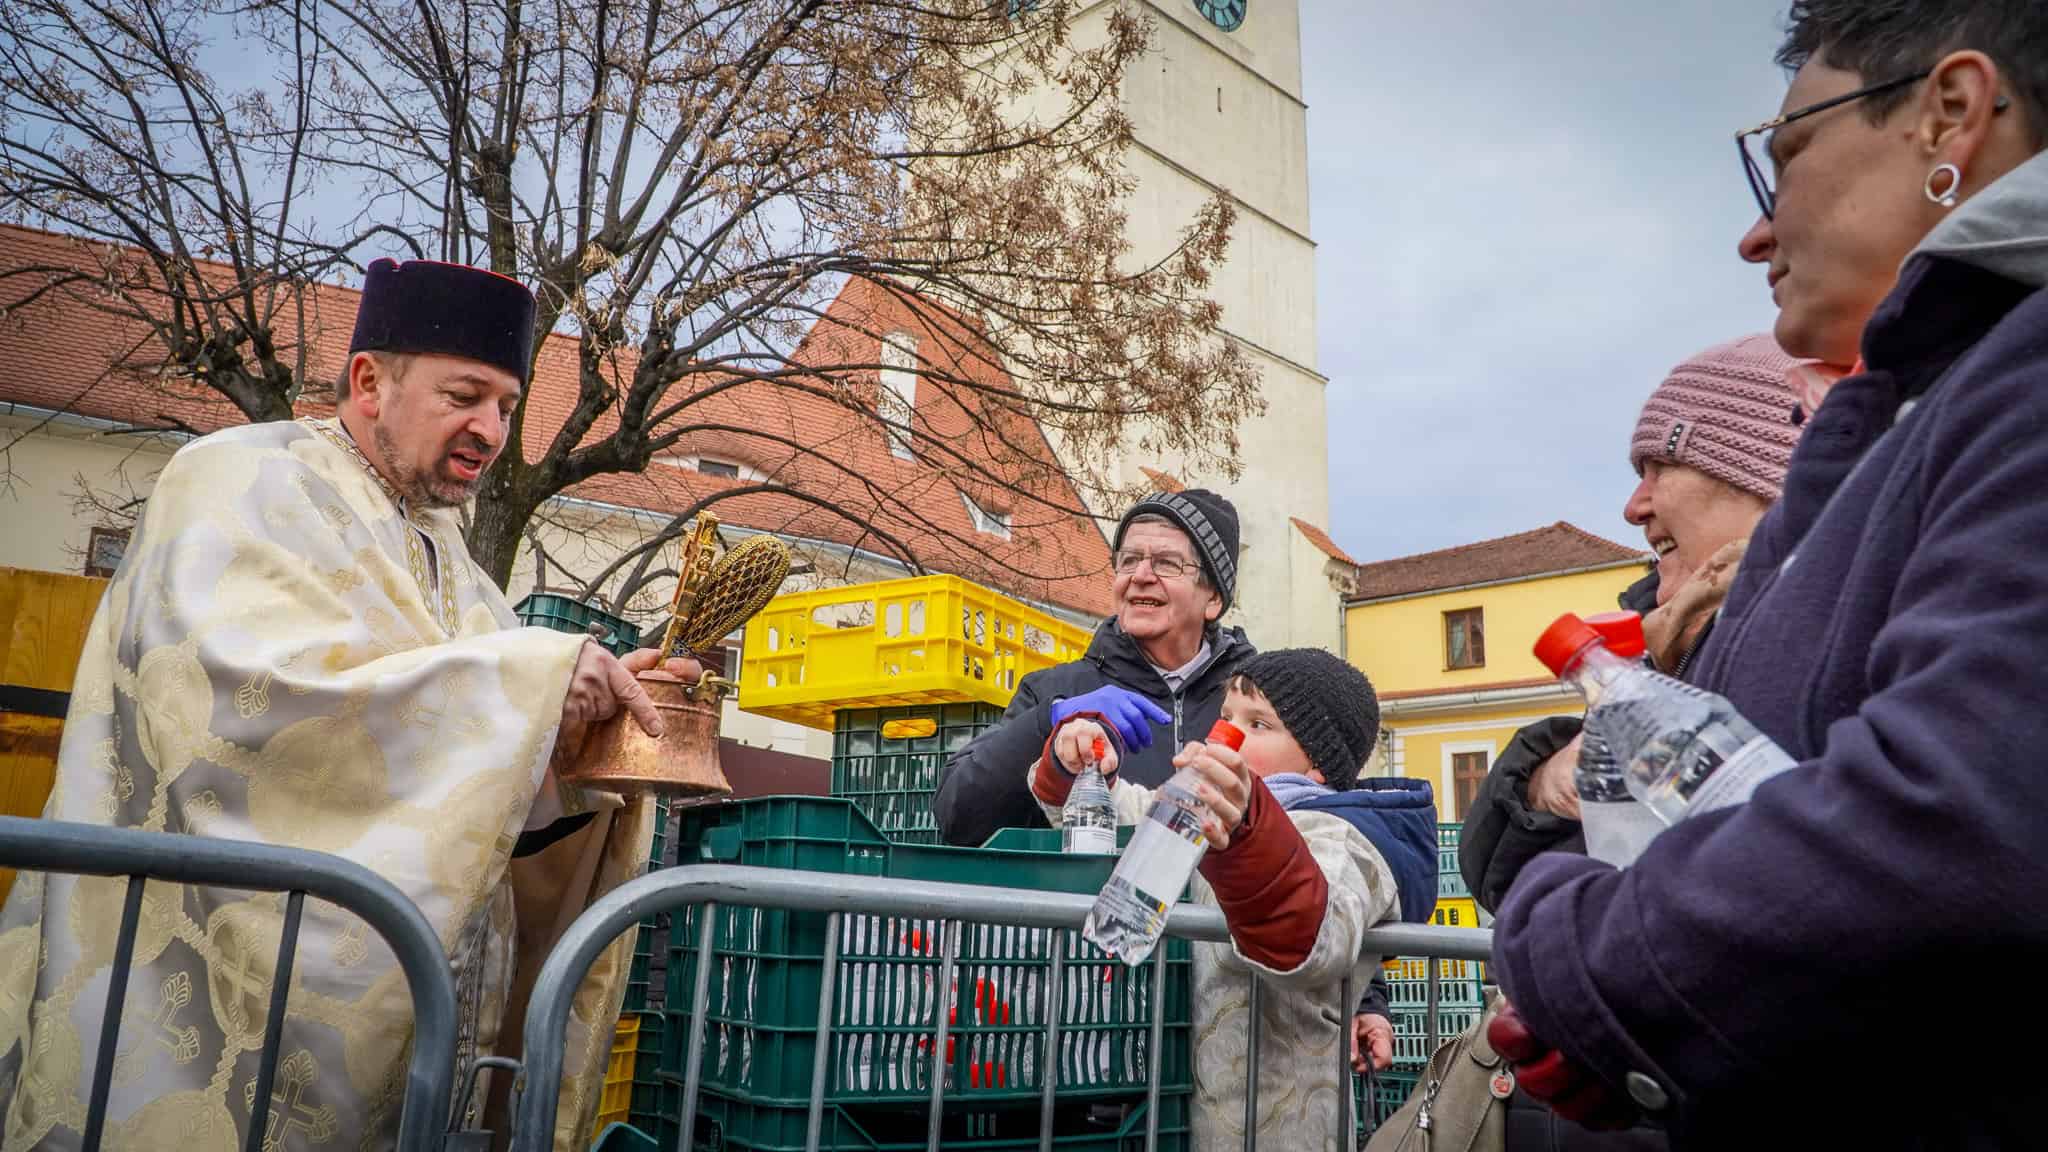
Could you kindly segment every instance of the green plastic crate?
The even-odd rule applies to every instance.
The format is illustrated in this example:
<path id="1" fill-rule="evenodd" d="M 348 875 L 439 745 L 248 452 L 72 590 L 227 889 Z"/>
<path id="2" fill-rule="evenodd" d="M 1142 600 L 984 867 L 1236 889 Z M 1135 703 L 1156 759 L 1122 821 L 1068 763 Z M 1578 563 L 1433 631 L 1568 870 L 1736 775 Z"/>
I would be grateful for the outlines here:
<path id="1" fill-rule="evenodd" d="M 1425 1065 L 1431 1053 L 1428 1047 L 1427 1024 L 1427 1009 L 1390 1009 L 1390 1018 L 1394 1032 L 1394 1058 L 1397 1068 L 1416 1068 Z M 1478 1006 L 1457 1008 L 1440 1006 L 1437 1015 L 1437 1043 L 1441 1045 L 1472 1027 L 1482 1015 L 1482 1009 Z"/>
<path id="2" fill-rule="evenodd" d="M 609 1124 L 598 1135 L 592 1146 L 592 1152 L 663 1152 L 652 1136 L 628 1124 L 614 1122 Z"/>
<path id="3" fill-rule="evenodd" d="M 669 917 L 664 913 L 652 915 L 640 922 L 622 1008 L 626 1012 L 644 1013 L 662 1008 L 663 990 L 655 963 L 656 957 L 665 957 L 665 933 Z M 673 822 L 669 798 L 658 795 L 655 799 L 655 827 L 647 866 L 649 871 L 672 866 L 676 863 L 668 848 Z"/>
<path id="4" fill-rule="evenodd" d="M 852 800 L 889 839 L 900 842 L 934 844 L 940 842 L 932 805 L 947 758 L 1001 718 L 1003 709 L 983 702 L 840 710 L 836 713 L 832 760 L 831 795 Z M 894 721 L 931 721 L 934 730 L 930 736 L 893 738 L 883 735 L 884 727 Z"/>
<path id="5" fill-rule="evenodd" d="M 1375 1072 L 1371 1082 L 1373 1099 L 1368 1113 L 1363 1097 L 1364 1079 L 1354 1078 L 1354 1103 L 1362 1125 L 1363 1117 L 1370 1115 L 1375 1129 L 1383 1125 L 1408 1100 L 1419 1080 L 1419 1072 L 1395 1071 Z"/>
<path id="6" fill-rule="evenodd" d="M 1460 843 L 1462 823 L 1452 822 L 1440 822 L 1437 826 L 1439 849 L 1450 849 L 1453 869 L 1455 869 L 1455 855 Z"/>
<path id="7" fill-rule="evenodd" d="M 615 655 L 622 656 L 638 647 L 639 628 L 618 616 L 569 597 L 537 592 L 522 600 L 514 609 L 523 624 L 579 635 L 591 635 Z"/>
<path id="8" fill-rule="evenodd" d="M 1126 968 L 1071 934 L 993 925 L 964 924 L 953 988 L 938 989 L 943 921 L 850 915 L 842 922 L 825 1100 L 834 1104 L 917 1103 L 929 1098 L 935 1012 L 949 1013 L 948 1051 L 943 1062 L 949 1098 L 975 1104 L 1036 1102 L 1042 1085 L 1045 1004 L 1054 936 L 1065 938 L 1058 1077 L 1063 1101 L 1143 1090 L 1148 1078 L 1152 967 Z M 1091 894 L 1107 880 L 1115 858 L 1060 854 L 1052 830 L 1010 832 L 980 850 L 891 843 L 847 799 L 774 797 L 685 810 L 680 835 L 684 859 Z M 709 973 L 702 1083 L 752 1103 L 799 1107 L 809 1100 L 825 939 L 825 914 L 720 906 L 715 910 L 717 962 Z M 1191 1086 L 1191 950 L 1186 940 L 1169 940 L 1155 954 L 1167 961 L 1162 1090 L 1183 1091 Z M 678 920 L 668 971 L 668 1021 L 660 1069 L 674 1074 L 684 1067 L 697 938 L 694 908 Z"/>
<path id="9" fill-rule="evenodd" d="M 636 1068 L 654 1069 L 658 1067 L 663 1046 L 666 1024 L 665 1016 L 658 1011 L 642 1013 L 640 1019 L 640 1026 L 636 1039 Z"/>
<path id="10" fill-rule="evenodd" d="M 1480 981 L 1475 976 L 1459 979 L 1438 979 L 1438 1008 L 1443 1009 L 1462 1009 L 1484 1007 Z M 1390 1009 L 1425 1011 L 1428 1004 L 1427 980 L 1388 979 Z"/>
<path id="11" fill-rule="evenodd" d="M 700 1089 L 694 1147 L 705 1152 L 799 1152 L 806 1148 L 808 1108 L 764 1104 L 712 1088 Z M 928 1145 L 928 1109 L 853 1104 L 825 1106 L 822 1110 L 819 1148 L 832 1152 L 922 1152 Z M 1143 1147 L 1147 1111 L 1142 1094 L 1109 1101 L 1074 1101 L 1061 1098 L 1055 1106 L 1053 1147 L 1064 1152 L 1132 1152 Z M 1039 1147 L 1040 1113 L 1036 1103 L 1027 1108 L 963 1109 L 949 1103 L 942 1119 L 941 1146 L 978 1152 L 1031 1152 Z M 655 1111 L 642 1119 L 636 1112 L 634 1126 L 650 1135 L 658 1152 L 679 1152 L 682 1084 L 673 1074 L 661 1073 L 653 1084 L 636 1082 L 636 1100 L 650 1100 Z M 1165 1152 L 1182 1152 L 1190 1147 L 1191 1092 L 1161 1093 L 1158 1147 Z"/>

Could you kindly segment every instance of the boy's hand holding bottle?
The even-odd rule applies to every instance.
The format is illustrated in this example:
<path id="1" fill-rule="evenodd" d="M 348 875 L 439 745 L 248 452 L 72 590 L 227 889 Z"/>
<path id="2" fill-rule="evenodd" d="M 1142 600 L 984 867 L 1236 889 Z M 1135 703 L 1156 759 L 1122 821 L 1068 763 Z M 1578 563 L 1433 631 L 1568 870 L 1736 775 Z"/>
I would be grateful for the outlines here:
<path id="1" fill-rule="evenodd" d="M 1249 804 L 1251 774 L 1240 753 L 1225 744 L 1188 742 L 1172 762 L 1176 768 L 1191 771 L 1194 792 L 1208 810 L 1201 827 L 1212 851 L 1226 849 Z M 1061 726 L 1053 740 L 1053 755 L 1069 774 L 1078 776 L 1092 759 L 1105 778 L 1113 779 L 1118 765 L 1116 741 L 1109 739 L 1103 727 L 1091 719 L 1072 719 Z M 1099 745 L 1102 749 L 1099 758 L 1094 752 Z"/>
<path id="2" fill-rule="evenodd" d="M 1239 828 L 1250 801 L 1251 774 L 1242 756 L 1237 750 L 1222 742 L 1201 743 L 1189 742 L 1173 760 L 1174 767 L 1191 773 L 1192 789 L 1207 811 L 1201 827 L 1212 852 L 1229 848 L 1231 835 Z"/>

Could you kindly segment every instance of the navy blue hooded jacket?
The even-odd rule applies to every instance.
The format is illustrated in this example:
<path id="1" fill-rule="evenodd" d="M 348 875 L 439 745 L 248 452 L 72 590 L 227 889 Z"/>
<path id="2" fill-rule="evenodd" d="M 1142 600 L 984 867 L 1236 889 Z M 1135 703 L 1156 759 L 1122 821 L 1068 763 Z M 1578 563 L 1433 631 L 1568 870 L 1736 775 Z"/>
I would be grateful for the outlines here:
<path id="1" fill-rule="evenodd" d="M 1289 807 L 1287 811 L 1320 811 L 1339 816 L 1365 836 L 1389 865 L 1397 884 L 1403 922 L 1429 923 L 1437 900 L 1438 865 L 1436 815 L 1431 784 L 1425 780 L 1400 778 L 1361 778 L 1355 788 L 1306 799 Z"/>

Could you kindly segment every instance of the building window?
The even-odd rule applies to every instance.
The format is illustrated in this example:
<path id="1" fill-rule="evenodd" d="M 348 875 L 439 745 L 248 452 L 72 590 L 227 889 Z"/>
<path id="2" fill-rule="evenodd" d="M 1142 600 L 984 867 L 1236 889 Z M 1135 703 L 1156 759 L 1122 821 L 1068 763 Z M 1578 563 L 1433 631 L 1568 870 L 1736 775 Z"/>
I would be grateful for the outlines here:
<path id="1" fill-rule="evenodd" d="M 1475 802 L 1482 784 L 1489 770 L 1488 753 L 1483 750 L 1451 753 L 1456 818 L 1464 819 Z"/>
<path id="2" fill-rule="evenodd" d="M 961 497 L 975 529 L 978 533 L 993 535 L 1006 540 L 1011 537 L 1011 519 L 1008 513 L 992 512 L 985 510 L 963 491 Z"/>
<path id="3" fill-rule="evenodd" d="M 885 337 L 881 346 L 881 367 L 876 410 L 886 426 L 886 434 L 892 455 L 904 459 L 912 459 L 912 419 L 915 409 L 917 377 L 916 368 L 916 342 L 909 334 L 898 332 Z"/>
<path id="4" fill-rule="evenodd" d="M 1447 669 L 1463 669 L 1483 667 L 1485 662 L 1482 609 L 1474 608 L 1444 613 L 1446 665 Z"/>
<path id="5" fill-rule="evenodd" d="M 120 564 L 130 537 L 128 529 L 91 528 L 84 569 L 86 576 L 111 577 Z"/>
<path id="6" fill-rule="evenodd" d="M 703 475 L 724 479 L 755 481 L 763 479 L 763 475 L 754 467 L 731 460 L 690 454 L 656 456 L 652 459 L 654 463 L 675 469 L 693 471 Z"/>

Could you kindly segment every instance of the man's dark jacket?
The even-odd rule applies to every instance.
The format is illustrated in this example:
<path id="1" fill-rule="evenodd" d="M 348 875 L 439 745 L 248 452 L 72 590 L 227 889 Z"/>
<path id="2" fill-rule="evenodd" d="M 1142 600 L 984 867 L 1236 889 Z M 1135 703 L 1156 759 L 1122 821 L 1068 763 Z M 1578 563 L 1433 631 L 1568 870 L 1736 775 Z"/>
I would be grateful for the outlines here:
<path id="1" fill-rule="evenodd" d="M 1168 724 L 1154 725 L 1152 746 L 1126 754 L 1118 774 L 1145 787 L 1158 787 L 1173 775 L 1171 759 L 1185 742 L 1201 740 L 1219 715 L 1228 679 L 1256 651 L 1239 628 L 1207 627 L 1211 659 L 1175 694 L 1112 617 L 1099 626 L 1083 659 L 1035 672 L 1022 680 L 1002 720 L 958 752 L 948 762 L 933 807 L 942 838 L 950 844 L 976 846 L 1004 827 L 1044 827 L 1047 819 L 1028 789 L 1027 770 L 1042 754 L 1051 732 L 1050 708 L 1056 701 L 1084 694 L 1110 682 L 1148 697 L 1174 718 Z"/>

